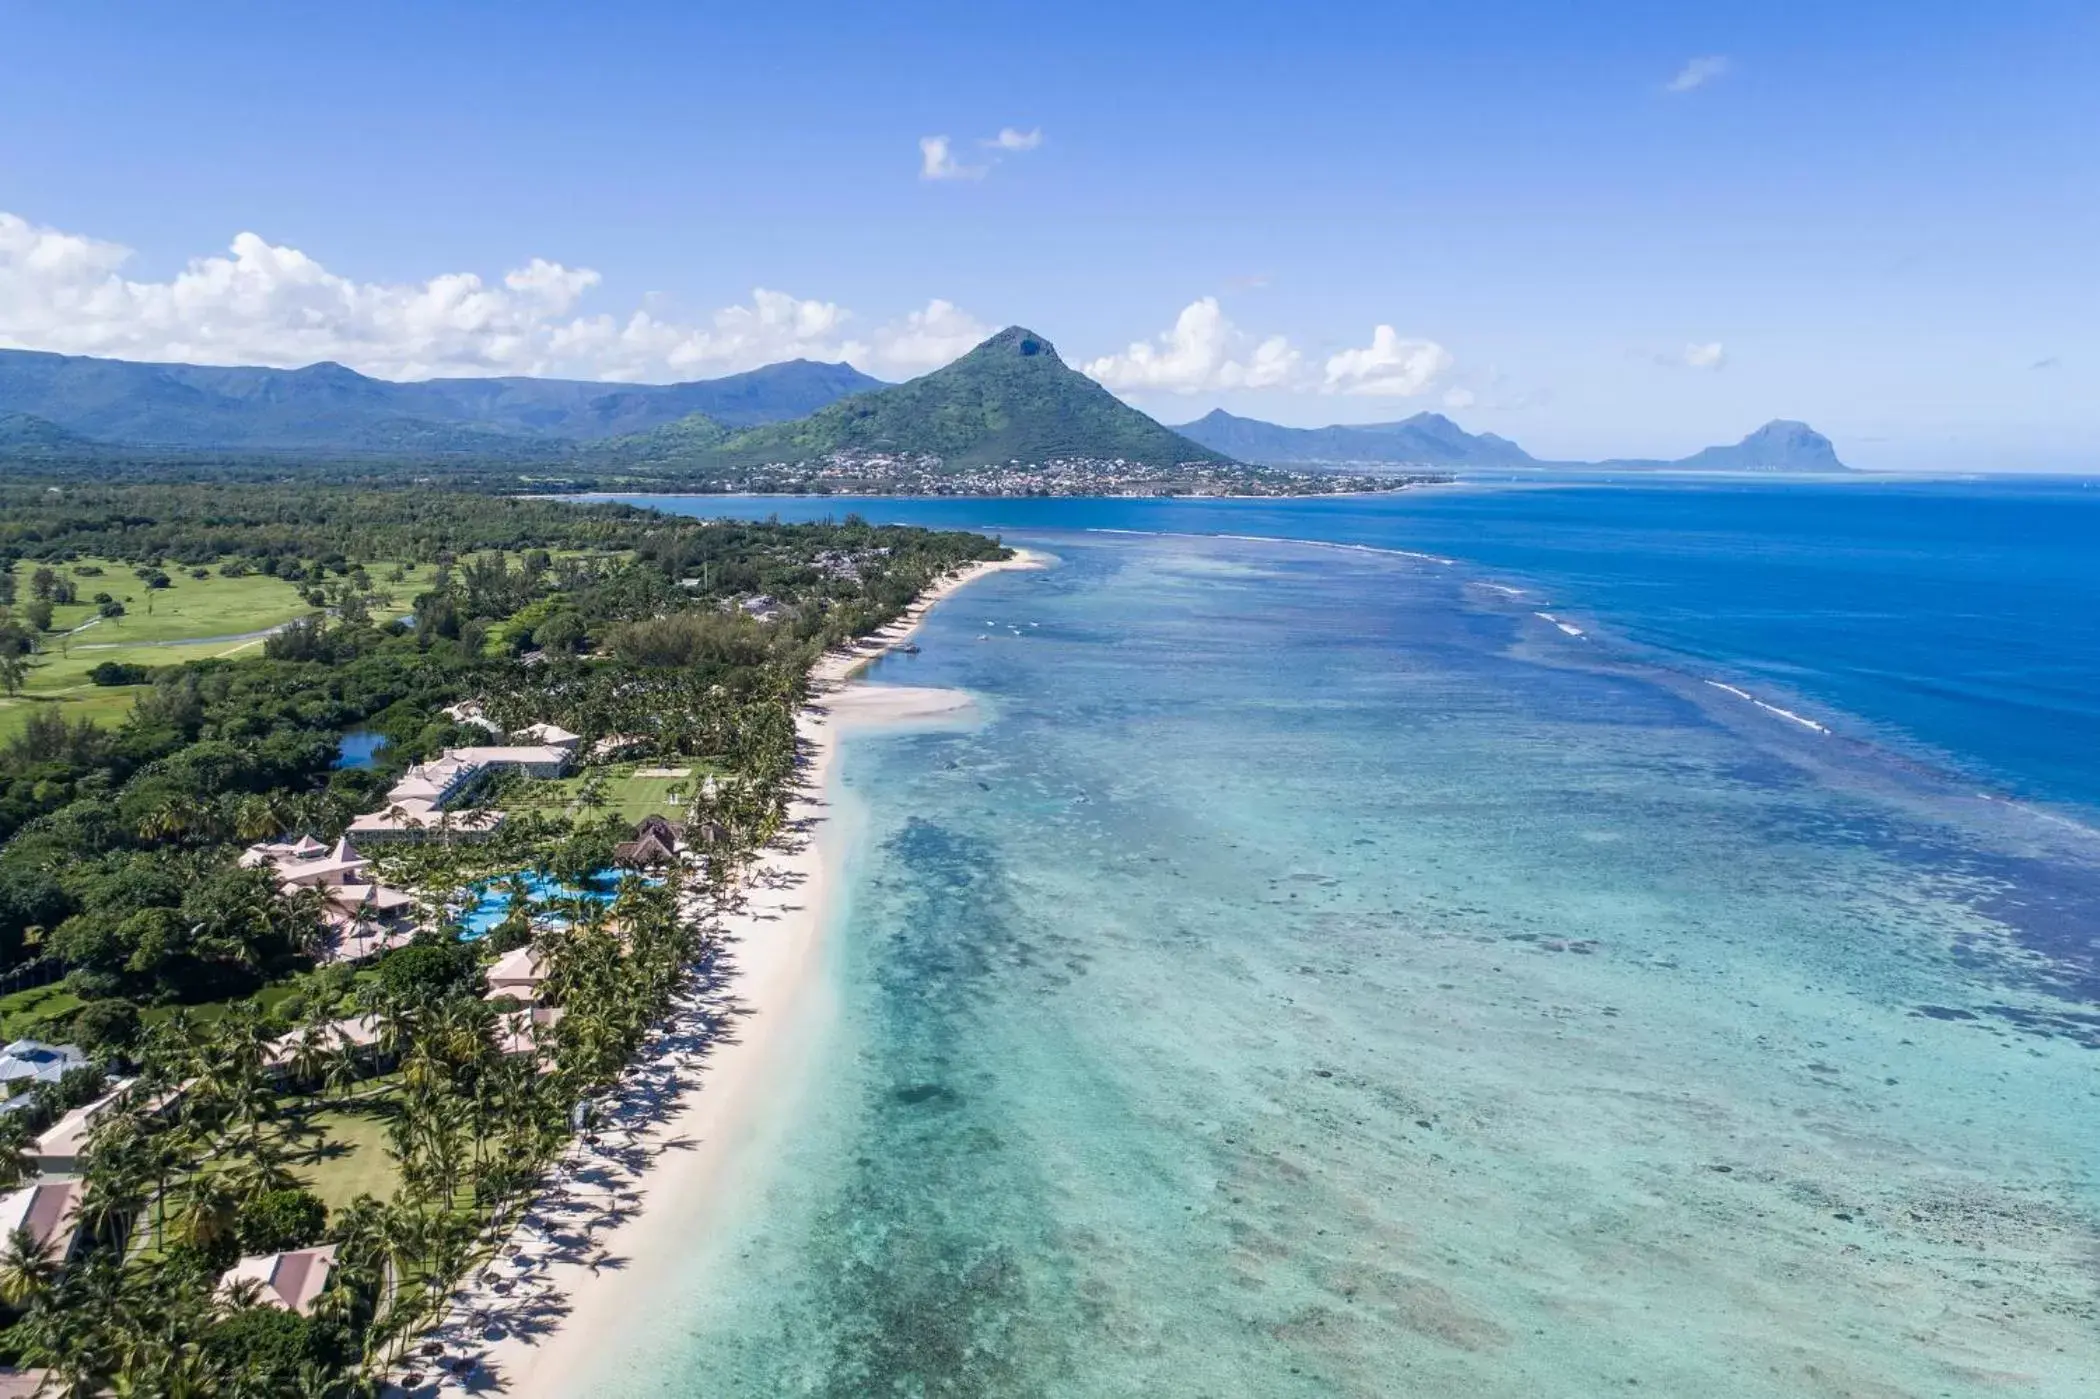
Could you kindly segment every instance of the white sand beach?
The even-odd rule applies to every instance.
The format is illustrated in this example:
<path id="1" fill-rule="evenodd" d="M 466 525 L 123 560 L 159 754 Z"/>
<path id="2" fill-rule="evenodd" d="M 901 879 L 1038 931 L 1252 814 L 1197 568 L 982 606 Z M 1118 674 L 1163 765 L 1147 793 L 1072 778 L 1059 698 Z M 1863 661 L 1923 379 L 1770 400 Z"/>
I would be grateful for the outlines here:
<path id="1" fill-rule="evenodd" d="M 495 1264 L 469 1278 L 445 1324 L 418 1348 L 426 1366 L 418 1393 L 501 1393 L 527 1399 L 590 1394 L 595 1367 L 621 1351 L 675 1265 L 687 1263 L 721 1209 L 719 1184 L 743 1153 L 759 1148 L 769 1116 L 783 1110 L 779 1084 L 806 1051 L 814 983 L 842 851 L 828 799 L 841 726 L 937 717 L 965 710 L 971 698 L 961 691 L 853 684 L 867 664 L 908 639 L 938 602 L 992 572 L 1046 567 L 1046 557 L 1019 551 L 1009 560 L 973 565 L 931 589 L 895 623 L 849 649 L 825 657 L 812 672 L 814 700 L 797 721 L 805 754 L 804 782 L 790 809 L 787 835 L 756 860 L 741 901 L 722 923 L 733 966 L 717 988 L 690 996 L 626 1077 L 595 1143 L 573 1144 L 552 1190 L 536 1204 Z"/>

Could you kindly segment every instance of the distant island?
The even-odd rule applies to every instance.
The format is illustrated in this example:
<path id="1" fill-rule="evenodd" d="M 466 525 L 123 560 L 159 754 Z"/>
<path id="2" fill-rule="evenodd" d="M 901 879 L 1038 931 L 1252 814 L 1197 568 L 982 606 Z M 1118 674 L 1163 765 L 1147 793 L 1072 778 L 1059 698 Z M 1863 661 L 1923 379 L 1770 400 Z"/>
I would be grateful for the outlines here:
<path id="1" fill-rule="evenodd" d="M 1830 441 L 1802 422 L 1773 421 L 1739 441 L 1674 460 L 1544 461 L 1495 433 L 1471 433 L 1437 412 L 1382 423 L 1293 428 L 1217 411 L 1175 428 L 1161 424 L 1064 363 L 1047 337 L 1012 325 L 947 365 L 902 384 L 887 384 L 847 365 L 794 360 L 719 379 L 655 385 L 515 377 L 388 382 L 328 362 L 294 370 L 146 363 L 0 349 L 0 465 L 54 479 L 171 475 L 327 481 L 438 478 L 488 489 L 983 495 L 1286 495 L 1386 491 L 1447 479 L 1453 471 L 1567 469 L 1789 473 L 1846 472 Z"/>
<path id="2" fill-rule="evenodd" d="M 1436 469 L 1586 469 L 1768 473 L 1842 473 L 1852 470 L 1840 461 L 1830 440 L 1803 422 L 1774 419 L 1734 444 L 1714 446 L 1680 459 L 1612 459 L 1595 462 L 1541 460 L 1508 439 L 1489 433 L 1472 435 L 1441 414 L 1426 412 L 1393 422 L 1300 429 L 1216 411 L 1175 429 L 1192 440 L 1249 462 L 1350 467 L 1385 466 Z"/>

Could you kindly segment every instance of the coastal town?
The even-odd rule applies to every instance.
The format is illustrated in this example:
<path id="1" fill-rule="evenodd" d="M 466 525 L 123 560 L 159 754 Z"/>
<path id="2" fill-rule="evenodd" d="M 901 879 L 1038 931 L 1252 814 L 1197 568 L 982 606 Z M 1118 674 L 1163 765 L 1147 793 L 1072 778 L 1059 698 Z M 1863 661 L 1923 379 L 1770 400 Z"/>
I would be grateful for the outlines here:
<path id="1" fill-rule="evenodd" d="M 1054 456 L 989 465 L 951 465 L 935 454 L 840 450 L 815 459 L 772 462 L 727 473 L 717 487 L 757 493 L 985 497 L 1280 497 L 1388 492 L 1453 480 L 1449 475 L 1411 470 L 1353 471 L 1244 465 L 1228 461 L 1198 460 L 1171 464 L 1081 456 Z"/>

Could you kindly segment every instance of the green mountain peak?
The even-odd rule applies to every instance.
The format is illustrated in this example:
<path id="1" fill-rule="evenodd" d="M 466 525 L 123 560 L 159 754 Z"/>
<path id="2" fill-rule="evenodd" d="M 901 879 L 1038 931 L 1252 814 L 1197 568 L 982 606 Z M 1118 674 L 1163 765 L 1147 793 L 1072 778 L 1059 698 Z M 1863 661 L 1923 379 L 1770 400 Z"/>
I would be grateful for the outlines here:
<path id="1" fill-rule="evenodd" d="M 1086 460 L 1116 460 L 1156 467 L 1230 460 L 1160 425 L 1062 361 L 1050 341 L 1023 326 L 1009 326 L 946 366 L 905 383 L 851 395 L 796 421 L 764 425 L 709 444 L 705 430 L 675 435 L 666 430 L 605 444 L 609 455 L 628 462 L 647 461 L 734 468 L 816 461 L 835 456 L 937 458 L 944 469 Z"/>

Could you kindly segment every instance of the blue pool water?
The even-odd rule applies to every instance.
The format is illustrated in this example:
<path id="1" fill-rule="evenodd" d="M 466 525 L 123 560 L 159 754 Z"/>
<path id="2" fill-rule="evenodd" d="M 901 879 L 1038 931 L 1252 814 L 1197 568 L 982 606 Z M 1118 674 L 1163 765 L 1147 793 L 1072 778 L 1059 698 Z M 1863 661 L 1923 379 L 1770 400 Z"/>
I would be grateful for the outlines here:
<path id="1" fill-rule="evenodd" d="M 824 1019 L 804 1082 L 778 1085 L 781 1120 L 721 1187 L 729 1214 L 682 1241 L 682 1269 L 605 1349 L 592 1394 L 1064 1396 L 1884 1396 L 2089 1395 L 2100 1368 L 2100 758 L 2095 757 L 2100 513 L 2077 483 L 1471 490 L 1360 502 L 860 502 L 870 516 L 993 526 L 1058 556 L 1054 569 L 989 577 L 933 612 L 917 654 L 881 661 L 874 681 L 962 687 L 981 699 L 968 722 L 850 733 L 833 796 L 857 837 L 822 965 Z M 742 513 L 826 514 L 836 503 L 734 501 Z"/>
<path id="2" fill-rule="evenodd" d="M 610 870 L 595 875 L 582 889 L 562 882 L 548 875 L 528 871 L 523 876 L 530 904 L 539 909 L 558 900 L 582 898 L 601 904 L 611 903 L 617 895 L 620 875 Z M 469 940 L 479 939 L 501 924 L 510 911 L 513 903 L 509 879 L 494 879 L 472 886 L 472 899 L 460 916 L 462 936 Z"/>

